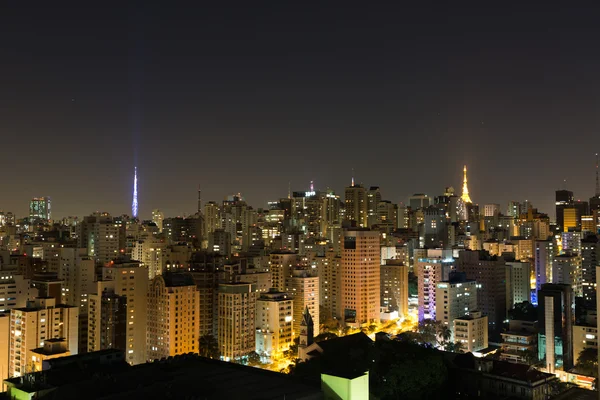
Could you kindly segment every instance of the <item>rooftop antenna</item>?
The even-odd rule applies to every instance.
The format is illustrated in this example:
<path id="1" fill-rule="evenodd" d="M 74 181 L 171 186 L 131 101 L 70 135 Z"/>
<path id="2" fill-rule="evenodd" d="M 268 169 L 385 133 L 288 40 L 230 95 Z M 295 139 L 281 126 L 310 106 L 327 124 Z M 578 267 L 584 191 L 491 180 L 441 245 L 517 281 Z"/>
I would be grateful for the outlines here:
<path id="1" fill-rule="evenodd" d="M 599 170 L 599 166 L 598 153 L 595 154 L 596 158 L 596 178 L 595 195 L 596 197 L 600 197 L 600 189 Z"/>
<path id="2" fill-rule="evenodd" d="M 291 199 L 291 182 L 288 182 L 288 199 Z"/>
<path id="3" fill-rule="evenodd" d="M 198 200 L 197 209 L 199 216 L 201 213 L 202 205 L 201 192 L 201 188 L 199 183 L 198 186 Z"/>
<path id="4" fill-rule="evenodd" d="M 354 173 L 354 168 L 352 168 L 352 172 L 351 185 L 353 187 L 355 186 Z"/>
<path id="5" fill-rule="evenodd" d="M 314 183 L 311 179 L 310 184 L 310 192 L 314 192 Z"/>

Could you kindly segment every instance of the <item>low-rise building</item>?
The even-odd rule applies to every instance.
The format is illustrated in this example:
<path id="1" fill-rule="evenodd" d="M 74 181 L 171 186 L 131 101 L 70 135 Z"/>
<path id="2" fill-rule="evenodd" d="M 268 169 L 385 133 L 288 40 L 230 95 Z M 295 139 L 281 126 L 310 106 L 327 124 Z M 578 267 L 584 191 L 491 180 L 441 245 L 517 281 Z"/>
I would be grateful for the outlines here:
<path id="1" fill-rule="evenodd" d="M 454 320 L 454 341 L 457 343 L 461 343 L 463 347 L 462 350 L 466 352 L 473 352 L 484 349 L 488 347 L 488 317 L 482 315 L 481 311 L 471 311 L 470 313 Z"/>
<path id="2" fill-rule="evenodd" d="M 500 355 L 501 360 L 520 363 L 531 364 L 537 360 L 538 348 L 537 350 L 538 332 L 537 321 L 510 320 L 508 331 L 501 333 L 502 339 L 502 345 Z"/>

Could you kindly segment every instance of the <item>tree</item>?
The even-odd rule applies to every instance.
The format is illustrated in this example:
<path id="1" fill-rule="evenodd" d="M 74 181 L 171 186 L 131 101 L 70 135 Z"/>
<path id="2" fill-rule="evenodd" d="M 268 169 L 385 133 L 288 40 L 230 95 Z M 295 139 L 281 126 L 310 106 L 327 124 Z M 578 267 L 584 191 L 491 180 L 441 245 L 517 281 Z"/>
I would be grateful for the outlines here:
<path id="1" fill-rule="evenodd" d="M 597 349 L 589 348 L 584 348 L 580 353 L 577 360 L 576 366 L 579 371 L 583 374 L 589 376 L 598 377 L 598 360 Z"/>
<path id="2" fill-rule="evenodd" d="M 254 352 L 249 353 L 247 359 L 247 365 L 252 366 L 257 366 L 262 364 L 260 356 L 256 351 L 252 351 Z"/>
<path id="3" fill-rule="evenodd" d="M 220 359 L 220 351 L 218 343 L 216 339 L 211 334 L 207 334 L 199 337 L 199 355 L 209 358 L 216 359 Z"/>
<path id="4" fill-rule="evenodd" d="M 536 321 L 538 318 L 537 308 L 529 302 L 525 301 L 520 303 L 515 304 L 513 308 L 508 311 L 508 315 L 510 320 L 515 320 Z"/>
<path id="5" fill-rule="evenodd" d="M 445 324 L 439 321 L 436 327 L 437 333 L 436 331 L 438 338 L 439 338 L 444 342 L 449 342 L 452 336 L 452 332 L 448 325 Z"/>
<path id="6" fill-rule="evenodd" d="M 322 333 L 314 338 L 314 342 L 318 342 L 333 339 L 338 337 L 338 335 L 337 334 L 330 332 L 324 332 L 326 333 Z"/>

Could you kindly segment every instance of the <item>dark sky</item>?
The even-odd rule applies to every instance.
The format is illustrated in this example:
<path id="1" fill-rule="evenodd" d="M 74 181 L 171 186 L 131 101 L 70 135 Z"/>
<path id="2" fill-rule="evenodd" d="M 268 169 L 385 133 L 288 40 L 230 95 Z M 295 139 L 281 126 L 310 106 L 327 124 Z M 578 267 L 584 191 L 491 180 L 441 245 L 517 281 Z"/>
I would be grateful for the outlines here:
<path id="1" fill-rule="evenodd" d="M 316 5 L 299 2 L 248 3 L 234 7 L 232 2 L 200 2 L 192 8 L 165 4 L 123 7 L 95 6 L 61 7 L 54 2 L 36 8 L 24 1 L 1 1 L 0 6 L 0 169 L 3 173 L 0 208 L 24 216 L 30 196 L 52 196 L 55 216 L 84 215 L 99 209 L 115 214 L 130 213 L 133 166 L 137 163 L 140 181 L 140 217 L 148 218 L 152 208 L 161 208 L 169 215 L 195 212 L 197 184 L 202 184 L 204 200 L 221 200 L 225 195 L 240 192 L 257 208 L 286 194 L 289 180 L 293 190 L 305 190 L 313 179 L 318 190 L 329 186 L 340 192 L 350 181 L 352 167 L 358 182 L 381 187 L 385 198 L 398 203 L 417 191 L 435 195 L 450 185 L 460 190 L 462 164 L 469 165 L 471 197 L 479 204 L 527 199 L 552 215 L 554 190 L 562 186 L 564 178 L 577 197 L 588 198 L 594 191 L 594 153 L 599 151 L 600 35 L 600 9 L 582 5 L 568 9 L 538 4 L 479 8 L 448 6 L 362 4 L 355 6 Z"/>

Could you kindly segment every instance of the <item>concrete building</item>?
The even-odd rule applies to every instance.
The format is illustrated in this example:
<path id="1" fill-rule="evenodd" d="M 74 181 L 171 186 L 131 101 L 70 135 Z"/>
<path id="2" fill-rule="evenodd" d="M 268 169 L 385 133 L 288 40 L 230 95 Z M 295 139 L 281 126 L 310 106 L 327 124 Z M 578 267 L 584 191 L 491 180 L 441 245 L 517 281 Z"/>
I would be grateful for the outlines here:
<path id="1" fill-rule="evenodd" d="M 452 257 L 452 250 L 433 249 L 423 250 L 423 255 L 415 255 L 415 269 L 418 280 L 418 315 L 419 321 L 426 319 L 436 319 L 436 289 L 437 283 L 449 280 L 449 274 L 451 269 L 454 264 L 454 260 Z"/>
<path id="2" fill-rule="evenodd" d="M 161 210 L 157 209 L 153 209 L 155 210 L 152 210 L 152 221 L 157 227 L 159 232 L 162 233 L 163 230 L 164 214 Z"/>
<path id="3" fill-rule="evenodd" d="M 499 214 L 500 210 L 500 205 L 498 204 L 485 204 L 483 209 L 484 213 L 484 217 L 493 217 Z"/>
<path id="4" fill-rule="evenodd" d="M 506 306 L 507 310 L 511 309 L 514 305 L 526 301 L 531 303 L 531 265 L 529 262 L 507 261 L 506 276 L 506 297 L 507 301 Z"/>
<path id="5" fill-rule="evenodd" d="M 553 264 L 553 278 L 552 283 L 561 284 L 567 284 L 571 286 L 575 296 L 581 296 L 583 293 L 582 286 L 581 259 L 578 254 L 568 253 L 556 255 Z"/>
<path id="6" fill-rule="evenodd" d="M 166 260 L 165 253 L 168 244 L 162 239 L 152 236 L 147 236 L 142 238 L 134 243 L 131 256 L 132 260 L 139 261 L 141 266 L 147 269 L 148 273 L 148 277 L 150 280 L 157 276 L 162 275 L 165 270 L 165 264 Z"/>
<path id="7" fill-rule="evenodd" d="M 555 368 L 566 370 L 572 369 L 574 363 L 572 334 L 573 306 L 573 294 L 571 286 L 567 284 L 545 284 L 539 292 L 538 318 L 540 330 L 538 342 L 538 356 L 540 360 L 545 358 L 547 371 L 554 374 Z"/>
<path id="8" fill-rule="evenodd" d="M 255 327 L 255 318 L 257 294 L 254 285 L 245 283 L 232 283 L 228 284 L 219 284 L 218 291 L 218 343 L 221 356 L 225 361 L 237 360 L 256 350 Z"/>
<path id="9" fill-rule="evenodd" d="M 528 364 L 538 360 L 538 326 L 536 321 L 511 320 L 507 331 L 501 333 L 502 339 L 502 343 L 500 355 L 500 359 L 506 361 Z"/>
<path id="10" fill-rule="evenodd" d="M 302 321 L 302 314 L 307 307 L 313 319 L 315 332 L 314 336 L 319 335 L 319 294 L 320 288 L 318 276 L 312 276 L 310 270 L 297 268 L 292 271 L 292 276 L 286 280 L 286 291 L 293 301 L 293 336 L 298 337 L 300 333 L 300 325 Z"/>
<path id="11" fill-rule="evenodd" d="M 582 351 L 587 348 L 590 348 L 598 350 L 598 327 L 588 324 L 584 325 L 573 325 L 573 358 L 576 362 L 581 352 Z"/>
<path id="12" fill-rule="evenodd" d="M 124 230 L 126 226 L 116 223 L 110 215 L 104 213 L 85 217 L 80 224 L 80 232 L 78 238 L 78 248 L 87 248 L 88 252 L 88 256 L 95 260 L 96 264 L 104 265 L 117 258 L 125 247 L 123 241 L 125 234 Z"/>
<path id="13" fill-rule="evenodd" d="M 488 317 L 482 315 L 481 311 L 471 311 L 470 313 L 454 320 L 454 342 L 463 344 L 462 351 L 473 353 L 488 347 Z"/>
<path id="14" fill-rule="evenodd" d="M 360 185 L 355 185 L 353 181 L 351 186 L 345 188 L 345 214 L 344 219 L 348 221 L 355 221 L 357 227 L 368 228 L 368 211 L 367 194 L 365 188 Z"/>
<path id="15" fill-rule="evenodd" d="M 341 314 L 345 323 L 357 326 L 371 322 L 378 322 L 380 318 L 380 279 L 379 246 L 379 232 L 364 229 L 348 229 L 344 231 L 341 264 Z"/>
<path id="16" fill-rule="evenodd" d="M 389 312 L 397 311 L 400 319 L 408 317 L 408 266 L 399 260 L 386 260 L 386 264 L 380 266 L 380 294 L 381 292 L 380 304 L 381 308 Z"/>
<path id="17" fill-rule="evenodd" d="M 26 279 L 23 275 L 17 275 L 10 271 L 0 271 L 0 313 L 7 312 L 14 308 L 19 308 L 26 307 L 28 301 L 35 299 L 40 294 L 37 288 L 32 287 L 30 279 Z"/>
<path id="18" fill-rule="evenodd" d="M 11 310 L 10 319 L 11 330 L 10 335 L 9 370 L 9 377 L 21 376 L 33 371 L 32 358 L 32 351 L 44 346 L 44 342 L 49 339 L 65 339 L 70 354 L 78 354 L 78 307 L 57 304 L 53 298 L 37 298 L 25 307 Z"/>
<path id="19" fill-rule="evenodd" d="M 114 348 L 125 351 L 127 362 L 133 365 L 144 363 L 147 359 L 146 344 L 147 338 L 148 275 L 146 269 L 133 262 L 112 264 L 102 269 L 102 280 L 98 281 L 96 293 L 90 295 L 88 305 L 88 352 Z"/>
<path id="20" fill-rule="evenodd" d="M 192 276 L 188 273 L 167 273 L 155 277 L 151 282 L 148 292 L 147 321 L 147 357 L 150 361 L 186 353 L 198 353 L 199 339 L 199 293 Z"/>
<path id="21" fill-rule="evenodd" d="M 262 357 L 269 359 L 280 357 L 284 351 L 288 350 L 293 342 L 292 336 L 293 326 L 293 300 L 285 293 L 279 292 L 273 288 L 270 292 L 261 294 L 256 305 L 256 352 Z"/>
<path id="22" fill-rule="evenodd" d="M 439 282 L 436 286 L 436 320 L 445 323 L 451 330 L 454 335 L 454 320 L 468 313 L 477 309 L 477 282 L 473 280 L 468 280 L 461 274 L 451 274 L 450 279 L 446 281 Z"/>
<path id="23" fill-rule="evenodd" d="M 36 349 L 32 350 L 32 371 L 42 371 L 47 364 L 47 360 L 63 357 L 70 356 L 71 354 L 68 348 L 68 344 L 65 338 L 58 339 L 48 339 L 44 341 L 44 345 Z"/>
<path id="24" fill-rule="evenodd" d="M 278 291 L 282 292 L 286 291 L 286 279 L 291 276 L 291 272 L 294 267 L 299 266 L 299 256 L 293 252 L 285 251 L 274 251 L 269 256 L 269 269 L 272 275 L 272 287 L 276 288 Z"/>
<path id="25" fill-rule="evenodd" d="M 534 260 L 535 266 L 534 266 L 536 277 L 536 285 L 535 298 L 532 298 L 532 303 L 537 305 L 537 293 L 543 284 L 552 282 L 552 277 L 554 253 L 553 241 L 549 240 L 536 240 L 535 245 Z"/>
<path id="26" fill-rule="evenodd" d="M 51 220 L 51 199 L 48 197 L 41 197 L 37 198 L 33 198 L 30 202 L 29 213 L 29 219 L 38 219 L 47 221 Z"/>
<path id="27" fill-rule="evenodd" d="M 502 257 L 494 257 L 483 251 L 468 251 L 466 250 L 459 253 L 459 259 L 457 263 L 457 271 L 466 273 L 467 278 L 476 280 L 478 284 L 478 310 L 488 317 L 490 331 L 499 331 L 503 322 L 506 318 L 507 314 L 506 303 L 506 266 Z"/>
<path id="28" fill-rule="evenodd" d="M 205 227 L 205 237 L 209 237 L 210 234 L 221 227 L 221 217 L 220 208 L 218 204 L 213 201 L 207 202 L 204 207 Z"/>
<path id="29" fill-rule="evenodd" d="M 597 236 L 595 235 L 591 235 L 581 240 L 581 276 L 582 294 L 586 302 L 593 308 L 596 304 L 597 293 L 596 278 L 596 267 L 600 260 L 600 248 Z"/>
<path id="30" fill-rule="evenodd" d="M 341 257 L 336 255 L 332 250 L 324 256 L 317 259 L 317 274 L 319 281 L 320 288 L 319 293 L 320 306 L 324 309 L 327 314 L 333 318 L 340 319 L 342 316 L 338 313 L 340 312 L 341 292 Z"/>

